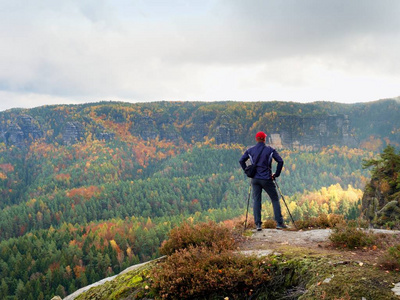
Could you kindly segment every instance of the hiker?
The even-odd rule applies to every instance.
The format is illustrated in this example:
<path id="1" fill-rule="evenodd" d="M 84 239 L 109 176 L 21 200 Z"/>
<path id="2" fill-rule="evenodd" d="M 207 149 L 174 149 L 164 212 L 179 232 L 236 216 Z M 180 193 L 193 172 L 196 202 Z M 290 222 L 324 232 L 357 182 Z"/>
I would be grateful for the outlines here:
<path id="1" fill-rule="evenodd" d="M 274 148 L 265 145 L 267 135 L 261 131 L 256 134 L 255 137 L 257 144 L 245 151 L 239 161 L 240 165 L 244 171 L 246 167 L 246 161 L 250 159 L 251 163 L 256 162 L 256 172 L 254 176 L 251 180 L 251 183 L 253 191 L 253 211 L 255 224 L 258 232 L 262 230 L 261 212 L 262 190 L 266 191 L 270 198 L 273 206 L 275 220 L 277 224 L 276 229 L 282 229 L 287 228 L 283 221 L 279 199 L 279 197 L 274 182 L 275 178 L 279 177 L 284 163 L 283 160 Z M 276 160 L 277 164 L 275 173 L 272 173 L 271 164 L 272 166 L 272 159 Z"/>

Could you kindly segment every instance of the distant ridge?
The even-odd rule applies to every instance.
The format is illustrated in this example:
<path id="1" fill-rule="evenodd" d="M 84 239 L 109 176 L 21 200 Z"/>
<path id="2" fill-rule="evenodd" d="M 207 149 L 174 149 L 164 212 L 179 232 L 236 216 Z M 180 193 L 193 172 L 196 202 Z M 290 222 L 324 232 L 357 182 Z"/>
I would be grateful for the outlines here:
<path id="1" fill-rule="evenodd" d="M 252 137 L 257 130 L 263 130 L 269 134 L 269 142 L 276 147 L 291 148 L 316 149 L 333 144 L 357 147 L 374 137 L 378 137 L 391 143 L 400 144 L 400 105 L 399 98 L 366 103 L 342 104 L 331 102 L 318 102 L 301 104 L 292 102 L 235 102 L 231 101 L 211 102 L 169 102 L 165 101 L 148 103 L 103 102 L 72 105 L 57 105 L 45 106 L 29 109 L 13 109 L 0 113 L 0 142 L 23 147 L 37 139 L 44 139 L 48 143 L 73 144 L 91 137 L 101 140 L 115 139 L 116 127 L 111 124 L 125 124 L 130 134 L 144 140 L 155 139 L 170 141 L 176 143 L 183 141 L 188 143 L 212 140 L 217 144 L 252 143 Z"/>

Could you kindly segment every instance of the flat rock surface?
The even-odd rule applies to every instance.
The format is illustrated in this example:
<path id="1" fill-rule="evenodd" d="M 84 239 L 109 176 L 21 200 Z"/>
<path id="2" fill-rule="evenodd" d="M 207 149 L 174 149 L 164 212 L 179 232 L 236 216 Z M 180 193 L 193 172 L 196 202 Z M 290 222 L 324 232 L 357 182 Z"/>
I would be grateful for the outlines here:
<path id="1" fill-rule="evenodd" d="M 264 229 L 260 231 L 253 230 L 253 234 L 247 241 L 242 244 L 241 252 L 248 255 L 265 256 L 274 253 L 279 253 L 285 245 L 302 247 L 314 251 L 324 251 L 328 248 L 331 253 L 335 252 L 330 243 L 329 237 L 332 233 L 332 229 L 328 229 L 298 230 L 300 231 L 290 230 Z M 345 259 L 349 258 L 352 259 L 357 258 L 360 262 L 364 261 L 372 263 L 377 263 L 379 256 L 384 255 L 384 251 L 368 251 L 355 253 L 352 251 L 340 251 L 336 252 Z M 400 240 L 400 231 L 396 230 L 372 229 L 366 230 L 376 233 L 398 235 Z M 392 290 L 395 295 L 400 296 L 400 282 L 395 284 Z"/>
<path id="2" fill-rule="evenodd" d="M 275 229 L 264 229 L 261 231 L 254 231 L 252 239 L 257 240 L 264 241 L 268 241 L 269 243 L 295 245 L 303 245 L 305 246 L 310 244 L 321 243 L 328 241 L 330 234 L 331 236 L 332 230 L 330 229 L 319 229 L 304 231 L 279 230 Z"/>
<path id="3" fill-rule="evenodd" d="M 266 247 L 269 245 L 273 246 L 280 245 L 292 245 L 308 247 L 312 248 L 319 245 L 323 245 L 330 242 L 329 237 L 332 233 L 331 229 L 298 230 L 298 231 L 289 229 L 289 230 L 265 229 L 261 231 L 253 230 L 253 234 L 250 238 L 250 244 L 253 244 L 251 247 L 258 248 L 252 243 L 258 244 L 261 242 Z M 400 236 L 400 231 L 396 230 L 372 229 L 366 229 L 366 231 L 371 231 L 375 233 L 390 234 L 396 234 Z"/>
<path id="4" fill-rule="evenodd" d="M 400 296 L 400 283 L 397 283 L 393 289 L 392 290 L 395 294 L 396 295 Z"/>

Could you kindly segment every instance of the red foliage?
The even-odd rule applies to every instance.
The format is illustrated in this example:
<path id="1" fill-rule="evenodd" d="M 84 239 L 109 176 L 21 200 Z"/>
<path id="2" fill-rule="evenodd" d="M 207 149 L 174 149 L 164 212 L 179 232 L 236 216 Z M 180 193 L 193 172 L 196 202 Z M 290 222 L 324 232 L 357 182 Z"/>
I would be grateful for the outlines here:
<path id="1" fill-rule="evenodd" d="M 61 181 L 65 181 L 63 180 L 67 181 L 70 180 L 71 176 L 70 174 L 57 174 L 55 178 L 57 179 L 55 180 Z"/>
<path id="2" fill-rule="evenodd" d="M 80 278 L 80 276 L 85 272 L 85 268 L 84 266 L 80 266 L 78 265 L 73 268 L 76 278 Z"/>
<path id="3" fill-rule="evenodd" d="M 65 195 L 70 198 L 74 198 L 75 200 L 79 200 L 82 198 L 86 200 L 88 200 L 94 196 L 96 194 L 100 192 L 100 190 L 98 187 L 94 186 L 90 186 L 88 187 L 83 187 L 72 189 Z M 79 201 L 76 201 L 76 203 L 79 203 Z"/>
<path id="4" fill-rule="evenodd" d="M 200 223 L 195 225 L 187 223 L 183 223 L 180 227 L 176 227 L 171 230 L 169 235 L 169 239 L 163 242 L 160 251 L 163 254 L 169 255 L 181 249 L 187 248 L 190 246 L 205 246 L 220 250 L 234 249 L 235 245 L 235 240 L 230 230 L 222 225 L 221 225 L 211 221 L 207 223 Z"/>
<path id="5" fill-rule="evenodd" d="M 14 170 L 14 166 L 12 164 L 8 163 L 6 164 L 0 164 L 0 170 L 2 170 L 7 173 L 9 172 L 13 172 Z"/>
<path id="6" fill-rule="evenodd" d="M 53 262 L 49 267 L 49 268 L 51 271 L 58 270 L 60 267 L 60 262 Z"/>
<path id="7" fill-rule="evenodd" d="M 20 230 L 20 234 L 18 235 L 23 236 L 25 234 L 26 230 L 26 225 L 21 225 Z"/>

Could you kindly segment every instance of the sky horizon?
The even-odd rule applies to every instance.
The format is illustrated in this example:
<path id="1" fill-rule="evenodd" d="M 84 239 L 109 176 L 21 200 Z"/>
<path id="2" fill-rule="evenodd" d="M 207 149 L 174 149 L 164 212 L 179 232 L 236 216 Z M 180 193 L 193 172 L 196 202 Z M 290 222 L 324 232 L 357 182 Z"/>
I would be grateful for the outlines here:
<path id="1" fill-rule="evenodd" d="M 260 0 L 175 0 L 171 1 L 141 0 L 69 0 L 58 2 L 47 0 L 20 1 L 0 0 L 0 34 L 2 41 L 0 52 L 0 112 L 12 108 L 30 108 L 44 105 L 63 104 L 75 104 L 104 101 L 145 102 L 168 101 L 288 101 L 304 103 L 319 101 L 346 103 L 368 102 L 400 97 L 400 1 L 394 0 L 373 1 L 317 0 L 264 1 Z"/>
<path id="2" fill-rule="evenodd" d="M 240 100 L 213 100 L 209 101 L 205 100 L 165 100 L 143 101 L 134 101 L 114 100 L 110 100 L 78 101 L 50 103 L 43 103 L 36 105 L 36 102 L 29 106 L 28 102 L 26 106 L 16 106 L 0 109 L 0 112 L 16 109 L 30 109 L 45 106 L 82 105 L 87 104 L 106 103 L 104 102 L 119 103 L 137 104 L 146 103 L 155 103 L 164 101 L 167 102 L 202 102 L 206 103 L 219 102 L 284 102 L 288 103 L 309 104 L 321 102 L 328 102 L 347 105 L 360 104 L 372 103 L 373 102 L 389 100 L 394 100 L 400 102 L 400 96 L 398 97 L 393 97 L 385 98 L 374 100 L 367 101 L 345 102 L 336 101 L 320 100 L 311 101 L 277 100 Z"/>

